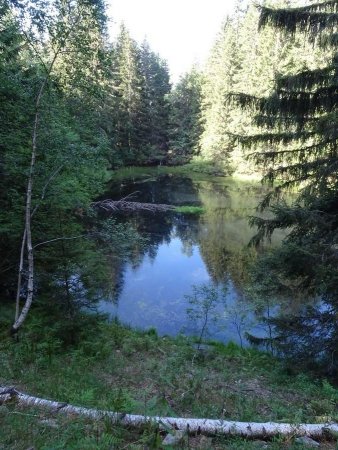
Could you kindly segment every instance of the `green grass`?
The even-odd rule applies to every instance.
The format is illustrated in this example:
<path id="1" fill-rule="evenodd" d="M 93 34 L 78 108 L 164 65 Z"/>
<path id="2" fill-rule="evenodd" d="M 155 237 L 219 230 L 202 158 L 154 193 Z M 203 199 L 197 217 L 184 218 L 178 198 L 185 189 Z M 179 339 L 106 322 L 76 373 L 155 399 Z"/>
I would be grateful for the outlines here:
<path id="1" fill-rule="evenodd" d="M 71 417 L 42 415 L 41 410 L 31 408 L 21 409 L 10 405 L 5 411 L 0 412 L 0 448 L 7 450 L 25 450 L 32 448 L 39 450 L 90 450 L 127 449 L 131 450 L 162 449 L 161 443 L 166 433 L 153 426 L 147 426 L 141 431 L 137 432 L 122 427 L 117 424 L 113 425 L 107 421 L 95 421 Z M 257 441 L 251 441 L 243 438 L 207 437 L 197 435 L 187 437 L 179 448 L 188 449 L 195 449 L 216 450 L 220 449 L 235 450 L 255 450 L 262 449 L 264 444 L 261 440 Z M 282 449 L 297 450 L 303 450 L 310 448 L 294 443 L 293 438 L 276 438 L 267 443 L 269 449 L 274 450 Z M 335 449 L 335 444 L 331 442 L 322 442 L 321 449 Z"/>
<path id="2" fill-rule="evenodd" d="M 175 211 L 179 213 L 187 214 L 192 215 L 199 215 L 204 213 L 205 211 L 206 210 L 202 207 L 198 206 L 177 206 L 176 208 L 175 206 Z"/>
<path id="3" fill-rule="evenodd" d="M 110 172 L 110 180 L 113 182 L 118 182 L 126 180 L 132 180 L 152 178 L 161 175 L 169 174 L 176 175 L 188 176 L 193 179 L 204 179 L 207 177 L 213 178 L 218 177 L 224 177 L 228 175 L 222 169 L 210 163 L 206 162 L 196 162 L 192 162 L 184 165 L 176 166 L 167 166 L 145 167 L 136 167 L 138 166 L 124 167 Z"/>
<path id="4" fill-rule="evenodd" d="M 83 336 L 76 346 L 63 348 L 62 344 L 51 336 L 47 339 L 35 336 L 28 330 L 16 344 L 7 338 L 2 338 L 0 352 L 0 384 L 13 385 L 29 394 L 82 406 L 139 414 L 218 418 L 246 421 L 320 422 L 328 418 L 337 420 L 338 390 L 325 381 L 317 381 L 304 374 L 293 376 L 288 375 L 281 363 L 269 355 L 250 349 L 241 349 L 235 345 L 213 344 L 207 354 L 194 357 L 195 350 L 188 339 L 184 337 L 173 338 L 157 336 L 153 331 L 147 333 L 130 330 L 119 325 L 100 322 L 84 331 Z M 0 406 L 0 449 L 24 449 L 34 445 L 36 449 L 143 448 L 160 448 L 161 437 L 156 429 L 149 427 L 141 433 L 107 423 L 96 422 L 75 418 L 51 417 L 57 421 L 57 429 L 41 421 L 51 415 L 34 409 L 22 409 L 12 403 L 5 408 Z M 211 448 L 237 448 L 250 449 L 257 448 L 253 442 L 215 438 Z M 283 448 L 302 448 L 291 443 L 283 441 Z M 273 448 L 279 448 L 280 442 L 271 444 Z"/>

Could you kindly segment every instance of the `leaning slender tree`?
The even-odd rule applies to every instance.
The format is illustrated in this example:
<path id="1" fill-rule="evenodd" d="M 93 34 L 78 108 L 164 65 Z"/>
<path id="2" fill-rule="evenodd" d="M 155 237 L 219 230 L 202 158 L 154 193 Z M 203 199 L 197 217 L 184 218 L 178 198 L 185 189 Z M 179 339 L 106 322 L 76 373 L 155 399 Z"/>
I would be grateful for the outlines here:
<path id="1" fill-rule="evenodd" d="M 22 39 L 31 53 L 32 60 L 37 61 L 40 69 L 38 86 L 34 103 L 34 112 L 31 127 L 31 147 L 30 162 L 27 179 L 24 228 L 21 247 L 17 290 L 15 319 L 11 330 L 15 335 L 24 323 L 32 304 L 35 286 L 34 279 L 34 249 L 32 233 L 32 219 L 39 205 L 34 203 L 33 188 L 36 175 L 36 165 L 38 152 L 44 153 L 44 149 L 39 149 L 39 135 L 44 96 L 49 85 L 53 83 L 53 78 L 57 65 L 59 74 L 70 58 L 75 62 L 78 55 L 90 52 L 92 43 L 88 40 L 93 27 L 92 16 L 97 23 L 102 19 L 96 12 L 102 10 L 101 0 L 78 0 L 74 2 L 70 0 L 40 0 L 35 2 L 11 0 L 8 3 L 20 29 Z M 27 266 L 26 274 L 27 280 L 27 285 L 25 302 L 20 312 L 20 297 L 22 285 L 22 276 L 25 265 Z M 59 166 L 48 180 L 41 195 L 42 200 L 47 186 L 60 170 Z M 66 78 L 71 78 L 72 74 L 68 74 Z M 83 42 L 79 43 L 80 38 Z"/>

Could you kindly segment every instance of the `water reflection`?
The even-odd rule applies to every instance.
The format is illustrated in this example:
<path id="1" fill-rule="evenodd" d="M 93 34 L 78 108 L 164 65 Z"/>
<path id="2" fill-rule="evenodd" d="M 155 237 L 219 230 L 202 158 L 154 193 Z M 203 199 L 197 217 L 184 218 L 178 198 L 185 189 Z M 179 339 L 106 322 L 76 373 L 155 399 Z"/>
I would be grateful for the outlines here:
<path id="1" fill-rule="evenodd" d="M 226 291 L 225 299 L 226 307 L 218 313 L 222 318 L 222 325 L 210 326 L 212 337 L 225 341 L 232 340 L 239 342 L 243 338 L 244 328 L 255 329 L 256 334 L 262 333 L 253 319 L 254 315 L 248 309 L 242 288 L 245 272 L 241 266 L 241 261 L 248 257 L 247 245 L 254 232 L 248 225 L 247 217 L 254 212 L 255 207 L 262 195 L 262 187 L 258 185 L 254 186 L 234 180 L 195 180 L 191 178 L 167 175 L 129 183 L 125 182 L 113 187 L 107 196 L 116 200 L 133 194 L 135 201 L 171 204 L 179 206 L 184 205 L 202 206 L 206 212 L 200 216 L 172 213 L 165 214 L 141 213 L 120 216 L 119 220 L 133 225 L 147 240 L 147 244 L 135 251 L 133 257 L 126 263 L 119 265 L 113 257 L 110 262 L 115 277 L 119 282 L 115 295 L 114 302 L 101 302 L 101 310 L 119 318 L 122 322 L 144 329 L 151 327 L 156 328 L 160 334 L 176 335 L 180 332 L 197 333 L 187 316 L 189 302 L 186 296 L 192 296 L 194 286 L 207 284 Z M 244 325 L 244 314 L 239 312 L 246 310 Z"/>

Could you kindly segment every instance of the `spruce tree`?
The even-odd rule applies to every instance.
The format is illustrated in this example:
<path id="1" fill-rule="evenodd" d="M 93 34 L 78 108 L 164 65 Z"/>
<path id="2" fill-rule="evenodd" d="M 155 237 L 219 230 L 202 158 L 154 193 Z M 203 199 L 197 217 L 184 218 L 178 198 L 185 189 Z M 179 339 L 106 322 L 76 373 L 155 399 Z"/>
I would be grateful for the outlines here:
<path id="1" fill-rule="evenodd" d="M 178 83 L 174 88 L 170 96 L 170 149 L 173 153 L 172 157 L 174 162 L 185 162 L 193 156 L 200 153 L 199 141 L 203 128 L 201 113 L 202 94 L 203 74 L 194 66 L 191 71 L 182 76 Z"/>
<path id="2" fill-rule="evenodd" d="M 146 145 L 149 150 L 149 162 L 155 162 L 164 158 L 168 149 L 168 132 L 169 110 L 169 104 L 168 97 L 171 87 L 169 80 L 169 71 L 166 62 L 162 60 L 159 56 L 151 50 L 147 41 L 143 41 L 140 50 L 140 55 L 141 69 L 145 84 L 144 88 L 143 99 L 145 106 L 146 113 L 143 124 L 146 132 Z"/>
<path id="3" fill-rule="evenodd" d="M 242 144 L 252 150 L 254 161 L 265 168 L 264 180 L 274 187 L 259 206 L 264 209 L 270 206 L 273 213 L 269 218 L 255 217 L 250 221 L 259 228 L 254 242 L 258 243 L 265 237 L 270 238 L 275 229 L 286 229 L 288 234 L 281 247 L 263 261 L 261 270 L 256 270 L 256 279 L 263 294 L 270 297 L 282 293 L 295 297 L 295 291 L 304 304 L 296 316 L 272 318 L 269 323 L 274 324 L 279 350 L 313 366 L 321 364 L 329 371 L 337 370 L 338 364 L 335 353 L 338 345 L 337 321 L 338 299 L 338 184 L 337 180 L 338 158 L 338 136 L 337 125 L 338 103 L 337 34 L 338 18 L 338 0 L 309 4 L 296 8 L 274 9 L 261 6 L 260 28 L 271 26 L 286 33 L 288 37 L 297 39 L 301 36 L 311 42 L 314 54 L 320 54 L 319 62 L 311 60 L 300 70 L 277 76 L 273 92 L 267 97 L 262 98 L 245 95 L 237 96 L 237 101 L 244 107 L 254 111 L 256 124 L 261 132 L 241 138 Z M 297 189 L 296 199 L 291 202 L 284 199 L 284 194 L 293 188 Z M 308 300 L 312 298 L 318 301 L 309 305 Z"/>
<path id="4" fill-rule="evenodd" d="M 256 97 L 267 96 L 273 92 L 274 78 L 276 73 L 283 74 L 288 73 L 290 67 L 294 70 L 301 69 L 306 62 L 317 63 L 320 58 L 319 52 L 314 52 L 310 45 L 304 45 L 300 39 L 295 38 L 292 46 L 289 38 L 268 27 L 258 31 L 259 17 L 259 12 L 254 3 L 249 1 L 246 9 L 242 9 L 240 1 L 236 13 L 231 17 L 227 19 L 211 53 L 205 69 L 205 81 L 203 85 L 202 116 L 204 124 L 204 129 L 200 139 L 201 154 L 203 158 L 223 163 L 229 170 L 241 175 L 252 174 L 254 166 L 246 161 L 244 152 L 233 137 L 246 133 L 252 134 L 258 131 L 257 125 L 252 119 L 252 113 L 226 101 L 230 93 L 235 92 L 245 93 Z M 289 0 L 281 0 L 273 3 L 282 6 L 287 4 Z M 256 172 L 260 172 L 260 167 L 256 167 Z"/>
<path id="5" fill-rule="evenodd" d="M 279 198 L 281 192 L 288 188 L 301 186 L 301 190 L 297 201 L 289 208 L 281 204 L 275 205 L 276 218 L 272 219 L 254 219 L 260 230 L 260 236 L 270 236 L 275 228 L 294 226 L 290 236 L 321 236 L 328 245 L 329 253 L 335 233 L 335 199 L 337 190 L 336 177 L 337 163 L 337 134 L 335 121 L 337 113 L 338 98 L 337 91 L 337 57 L 335 53 L 327 64 L 315 69 L 306 68 L 292 75 L 278 76 L 273 93 L 267 98 L 260 98 L 244 95 L 238 97 L 243 106 L 253 107 L 257 114 L 255 120 L 257 125 L 262 127 L 259 134 L 247 136 L 242 143 L 254 149 L 256 145 L 265 145 L 265 151 L 255 152 L 253 156 L 256 162 L 265 166 L 267 172 L 264 179 L 272 183 L 279 182 L 272 193 L 263 202 L 262 207 L 269 205 L 273 198 Z M 261 7 L 260 27 L 271 24 L 286 31 L 292 35 L 298 32 L 305 32 L 315 45 L 319 46 L 322 50 L 334 48 L 335 27 L 338 22 L 338 2 L 325 2 L 300 8 L 277 10 Z"/>
<path id="6" fill-rule="evenodd" d="M 146 102 L 144 101 L 145 81 L 142 74 L 139 49 L 136 43 L 131 37 L 129 32 L 123 24 L 112 53 L 111 84 L 111 94 L 113 98 L 111 111 L 112 129 L 111 135 L 113 150 L 123 161 L 129 164 L 135 162 L 136 158 L 141 159 L 146 149 L 144 147 L 147 141 L 146 130 L 144 125 L 146 121 Z"/>
<path id="7" fill-rule="evenodd" d="M 104 100 L 104 106 L 101 117 L 101 124 L 110 141 L 111 148 L 108 157 L 112 168 L 121 164 L 143 164 L 152 163 L 165 158 L 168 147 L 168 117 L 169 113 L 168 96 L 170 91 L 169 72 L 166 63 L 156 54 L 150 48 L 146 41 L 139 47 L 131 37 L 129 32 L 123 24 L 117 40 L 108 53 L 107 61 L 110 66 L 107 71 L 108 83 L 105 90 L 110 93 Z"/>
<path id="8" fill-rule="evenodd" d="M 201 156 L 207 160 L 221 162 L 226 166 L 230 165 L 231 152 L 233 147 L 229 134 L 233 120 L 233 113 L 232 108 L 225 103 L 226 95 L 233 90 L 234 76 L 239 69 L 240 62 L 238 58 L 239 53 L 238 44 L 236 33 L 236 25 L 234 19 L 228 18 L 224 24 L 221 32 L 218 36 L 206 66 L 205 75 L 205 81 L 202 88 L 202 120 L 204 125 L 199 144 L 201 151 Z"/>

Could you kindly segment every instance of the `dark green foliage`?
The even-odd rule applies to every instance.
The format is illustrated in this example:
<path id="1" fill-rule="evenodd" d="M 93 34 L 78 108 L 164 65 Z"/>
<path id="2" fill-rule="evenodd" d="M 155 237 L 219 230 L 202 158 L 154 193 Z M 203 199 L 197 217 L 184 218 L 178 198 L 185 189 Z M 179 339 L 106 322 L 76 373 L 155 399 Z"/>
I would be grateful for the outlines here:
<path id="1" fill-rule="evenodd" d="M 168 105 L 167 96 L 170 90 L 169 73 L 166 64 L 160 57 L 150 50 L 149 45 L 145 42 L 140 49 L 136 43 L 131 37 L 127 29 L 123 25 L 116 42 L 111 49 L 108 61 L 109 65 L 107 69 L 108 79 L 106 88 L 109 95 L 103 108 L 101 124 L 110 142 L 110 149 L 108 153 L 108 158 L 112 167 L 123 164 L 129 165 L 133 163 L 142 164 L 156 162 L 165 158 L 168 147 Z"/>
<path id="2" fill-rule="evenodd" d="M 24 64 L 22 54 L 25 50 L 24 42 L 19 33 L 18 25 L 14 20 L 6 3 L 1 2 L 5 11 L 1 18 L 0 25 L 1 29 L 0 62 L 0 101 L 1 105 L 0 118 L 0 246 L 1 250 L 0 277 L 8 289 L 13 277 L 12 265 L 14 257 L 18 256 L 17 238 L 21 231 L 23 218 L 20 214 L 25 190 L 24 179 L 30 141 L 30 131 L 26 123 L 32 120 L 33 114 L 34 85 L 37 81 L 36 70 L 34 66 L 23 68 Z"/>
<path id="3" fill-rule="evenodd" d="M 238 117 L 236 115 L 234 109 L 225 104 L 225 100 L 226 94 L 232 90 L 235 82 L 235 78 L 241 70 L 241 52 L 239 51 L 240 43 L 237 36 L 238 24 L 236 18 L 227 18 L 219 34 L 210 54 L 206 67 L 202 86 L 201 101 L 201 118 L 203 125 L 199 139 L 198 148 L 203 159 L 216 162 L 229 167 L 233 148 L 233 143 L 230 135 L 236 125 Z"/>
<path id="4" fill-rule="evenodd" d="M 308 6 L 290 9 L 273 9 L 265 7 L 261 7 L 261 13 L 259 25 L 261 27 L 271 24 L 274 26 L 294 35 L 297 31 L 309 33 L 312 39 L 317 33 L 334 30 L 338 23 L 338 11 L 337 2 L 333 0 L 334 1 L 320 2 Z"/>
<path id="5" fill-rule="evenodd" d="M 107 272 L 103 262 L 110 258 L 127 258 L 133 245 L 143 245 L 136 233 L 128 228 L 122 229 L 113 221 L 100 230 L 89 208 L 91 202 L 104 188 L 107 158 L 112 166 L 133 162 L 154 162 L 165 157 L 168 146 L 168 108 L 167 95 L 170 89 L 168 70 L 165 62 L 151 51 L 146 43 L 140 49 L 124 27 L 117 41 L 111 48 L 106 43 L 106 17 L 103 0 L 18 2 L 1 0 L 0 35 L 0 252 L 2 256 L 0 264 L 0 284 L 4 299 L 14 300 L 21 238 L 23 233 L 27 178 L 32 148 L 32 139 L 38 93 L 46 81 L 38 108 L 37 142 L 32 201 L 32 233 L 35 258 L 36 296 L 47 311 L 51 301 L 57 312 L 58 320 L 64 317 L 65 326 L 74 323 L 83 305 L 88 306 L 106 292 Z M 24 266 L 21 294 L 24 299 L 26 293 L 26 267 Z"/>
<path id="6" fill-rule="evenodd" d="M 103 175 L 107 143 L 100 131 L 97 119 L 97 111 L 100 101 L 99 74 L 94 82 L 94 62 L 98 56 L 101 43 L 100 26 L 95 18 L 100 2 L 72 3 L 67 10 L 69 23 L 73 20 L 73 15 L 81 14 L 82 20 L 77 21 L 72 29 L 74 36 L 69 43 L 73 51 L 61 53 L 49 78 L 39 106 L 39 120 L 37 130 L 37 156 L 34 173 L 32 220 L 33 244 L 36 248 L 36 264 L 37 292 L 53 285 L 59 275 L 71 272 L 71 255 L 79 251 L 61 240 L 87 235 L 85 227 L 79 218 L 92 200 L 102 189 L 104 181 Z M 0 35 L 0 93 L 1 103 L 0 144 L 0 169 L 1 173 L 0 188 L 0 251 L 2 256 L 0 271 L 0 284 L 3 298 L 14 300 L 21 237 L 23 232 L 25 195 L 37 94 L 46 76 L 46 69 L 49 65 L 58 42 L 60 29 L 66 25 L 56 16 L 44 14 L 44 4 L 34 6 L 34 11 L 24 9 L 24 14 L 35 14 L 31 21 L 37 24 L 33 34 L 30 30 L 23 32 L 20 13 L 15 17 L 8 3 L 5 14 L 1 18 L 1 28 L 6 31 Z M 91 47 L 82 38 L 86 27 L 90 27 Z M 58 284 L 60 296 L 56 299 L 62 305 L 63 290 Z M 57 239 L 58 243 L 51 246 L 43 243 Z M 25 275 L 21 293 L 25 296 L 26 282 Z M 90 68 L 93 72 L 89 73 L 84 67 Z M 55 2 L 54 7 L 62 6 Z"/>
<path id="7" fill-rule="evenodd" d="M 172 157 L 176 162 L 185 162 L 195 155 L 199 155 L 200 149 L 199 140 L 203 129 L 201 113 L 201 109 L 203 76 L 196 68 L 194 68 L 182 77 L 173 90 L 170 97 L 170 149 L 173 154 Z"/>
<path id="8" fill-rule="evenodd" d="M 146 116 L 144 120 L 144 124 L 146 136 L 146 141 L 144 145 L 149 147 L 150 155 L 150 162 L 153 158 L 155 163 L 159 157 L 159 161 L 164 158 L 168 149 L 168 136 L 169 104 L 168 97 L 171 87 L 169 81 L 169 71 L 166 62 L 162 59 L 150 49 L 149 44 L 145 41 L 142 45 L 140 51 L 141 68 L 145 83 L 144 98 L 146 109 Z"/>
<path id="9" fill-rule="evenodd" d="M 277 34 L 270 28 L 265 28 L 258 33 L 259 13 L 254 3 L 249 1 L 247 8 L 242 10 L 240 1 L 236 13 L 226 20 L 211 52 L 205 68 L 202 96 L 201 114 L 203 125 L 203 129 L 199 140 L 200 154 L 203 159 L 216 162 L 222 165 L 227 172 L 246 176 L 261 172 L 261 167 L 255 167 L 246 160 L 246 153 L 236 140 L 236 136 L 246 134 L 253 134 L 257 129 L 257 125 L 253 120 L 249 106 L 256 105 L 262 95 L 265 99 L 268 94 L 272 92 L 274 75 L 278 72 L 285 75 L 291 67 L 295 70 L 302 68 L 305 61 L 312 59 L 320 59 L 317 54 L 312 55 L 312 46 L 302 46 L 298 40 L 292 49 L 290 37 Z M 236 102 L 227 101 L 231 92 L 242 92 L 241 96 L 236 96 Z M 277 105 L 275 101 L 265 105 L 267 110 Z M 259 149 L 264 146 L 264 142 L 258 142 Z M 279 5 L 286 5 L 286 1 L 280 0 Z M 262 121 L 266 118 L 266 114 L 261 113 Z M 244 104 L 248 108 L 241 108 Z"/>
<path id="10" fill-rule="evenodd" d="M 338 231 L 337 175 L 338 165 L 338 131 L 337 127 L 338 95 L 337 49 L 333 39 L 326 56 L 326 64 L 314 69 L 306 67 L 296 73 L 277 77 L 273 93 L 269 97 L 237 96 L 237 100 L 242 107 L 255 111 L 257 125 L 261 127 L 260 132 L 241 139 L 243 145 L 255 150 L 251 156 L 255 163 L 265 168 L 264 180 L 272 184 L 276 183 L 275 187 L 260 205 L 262 210 L 270 206 L 273 216 L 269 218 L 253 217 L 250 222 L 258 227 L 258 233 L 253 241 L 257 244 L 266 237 L 270 238 L 275 229 L 284 229 L 289 231 L 288 235 L 280 249 L 275 251 L 275 257 L 266 259 L 264 269 L 275 272 L 275 279 L 268 284 L 270 292 L 283 287 L 282 278 L 290 286 L 297 286 L 297 290 L 304 293 L 304 302 L 310 297 L 317 300 L 316 304 L 301 309 L 296 315 L 288 318 L 284 315 L 269 321 L 274 325 L 278 340 L 275 345 L 282 352 L 303 362 L 324 366 L 331 374 L 338 368 L 335 350 L 337 344 L 336 327 L 334 323 L 338 305 L 337 245 Z M 260 22 L 261 28 L 271 24 L 275 27 L 296 35 L 301 31 L 316 45 L 321 46 L 337 23 L 338 1 L 320 3 L 300 8 L 277 10 L 262 7 Z M 298 188 L 297 199 L 287 204 L 283 198 L 285 191 L 294 187 Z M 263 151 L 258 148 L 262 144 L 266 145 Z"/>

